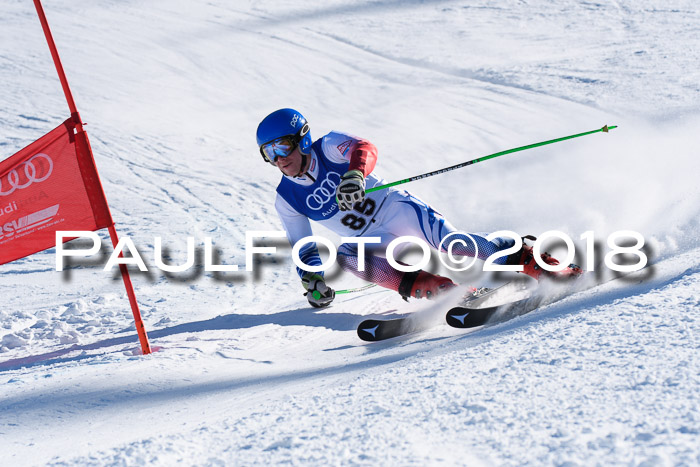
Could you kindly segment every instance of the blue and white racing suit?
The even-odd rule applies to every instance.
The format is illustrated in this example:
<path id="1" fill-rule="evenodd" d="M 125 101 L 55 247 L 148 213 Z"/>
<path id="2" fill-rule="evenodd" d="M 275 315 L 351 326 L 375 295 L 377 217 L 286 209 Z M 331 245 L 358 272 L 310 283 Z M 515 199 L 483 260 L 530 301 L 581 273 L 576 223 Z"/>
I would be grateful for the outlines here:
<path id="1" fill-rule="evenodd" d="M 338 261 L 343 269 L 363 279 L 397 291 L 404 273 L 393 268 L 385 258 L 385 251 L 390 242 L 398 237 L 410 235 L 426 241 L 433 248 L 438 250 L 441 242 L 447 235 L 457 231 L 443 216 L 426 203 L 404 190 L 389 188 L 366 194 L 364 201 L 357 204 L 352 211 L 340 211 L 335 200 L 336 188 L 350 165 L 351 148 L 360 140 L 350 135 L 333 131 L 312 144 L 309 169 L 302 177 L 283 177 L 277 189 L 276 208 L 291 245 L 305 237 L 313 235 L 309 221 L 314 220 L 340 236 L 349 237 L 380 237 L 381 244 L 367 244 L 364 271 L 358 271 L 358 246 L 347 242 L 338 248 Z M 511 247 L 514 243 L 512 239 L 500 238 L 490 241 L 480 235 L 470 234 L 478 246 L 478 258 L 485 259 L 498 251 Z M 451 235 L 449 240 L 460 239 L 465 242 L 456 242 L 452 248 L 452 255 L 474 257 L 474 243 L 462 233 Z M 300 251 L 300 260 L 310 266 L 321 265 L 316 243 L 308 243 Z M 366 188 L 387 184 L 376 173 L 371 173 L 365 178 Z M 393 251 L 395 256 L 411 244 L 403 243 Z M 497 259 L 494 263 L 503 264 L 505 256 Z M 300 277 L 307 272 L 302 269 L 296 268 Z"/>

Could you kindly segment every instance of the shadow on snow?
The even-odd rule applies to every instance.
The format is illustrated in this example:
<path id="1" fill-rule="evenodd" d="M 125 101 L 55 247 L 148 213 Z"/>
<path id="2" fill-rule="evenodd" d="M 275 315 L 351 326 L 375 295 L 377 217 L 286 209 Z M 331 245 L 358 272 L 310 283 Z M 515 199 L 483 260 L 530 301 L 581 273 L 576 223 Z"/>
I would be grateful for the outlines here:
<path id="1" fill-rule="evenodd" d="M 354 331 L 360 322 L 369 317 L 376 317 L 380 315 L 369 315 L 365 316 L 350 313 L 330 312 L 334 308 L 318 309 L 311 307 L 304 307 L 267 314 L 242 314 L 232 313 L 201 321 L 195 321 L 155 330 L 148 331 L 148 335 L 152 345 L 154 340 L 179 334 L 196 333 L 215 330 L 231 330 L 244 329 L 271 324 L 282 326 L 300 326 L 321 327 L 336 331 Z M 95 356 L 93 354 L 64 357 L 71 353 L 92 351 L 122 345 L 138 345 L 138 338 L 133 334 L 110 338 L 87 344 L 78 344 L 65 348 L 41 354 L 11 359 L 0 363 L 0 372 L 42 364 L 52 364 L 76 361 Z M 381 315 L 386 317 L 394 317 L 399 315 L 393 313 Z"/>

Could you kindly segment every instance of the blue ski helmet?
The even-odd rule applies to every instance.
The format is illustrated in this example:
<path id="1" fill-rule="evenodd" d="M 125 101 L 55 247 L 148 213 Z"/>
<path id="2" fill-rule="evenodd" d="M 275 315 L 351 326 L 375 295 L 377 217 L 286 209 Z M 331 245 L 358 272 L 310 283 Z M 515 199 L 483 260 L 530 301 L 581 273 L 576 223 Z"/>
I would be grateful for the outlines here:
<path id="1" fill-rule="evenodd" d="M 312 142 L 307 121 L 301 113 L 293 109 L 288 108 L 284 108 L 271 113 L 262 120 L 257 129 L 256 138 L 259 147 L 276 139 L 286 136 L 293 136 L 302 154 L 309 154 Z M 263 159 L 267 160 L 263 153 Z"/>

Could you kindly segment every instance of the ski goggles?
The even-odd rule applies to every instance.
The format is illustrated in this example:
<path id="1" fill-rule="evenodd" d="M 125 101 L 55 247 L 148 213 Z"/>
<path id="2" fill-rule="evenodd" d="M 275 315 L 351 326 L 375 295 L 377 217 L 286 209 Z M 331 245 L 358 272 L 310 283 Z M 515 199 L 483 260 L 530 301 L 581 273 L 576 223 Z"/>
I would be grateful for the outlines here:
<path id="1" fill-rule="evenodd" d="M 271 141 L 260 146 L 260 151 L 264 160 L 272 165 L 276 165 L 276 161 L 278 157 L 286 158 L 297 148 L 297 139 L 293 136 L 284 136 Z"/>

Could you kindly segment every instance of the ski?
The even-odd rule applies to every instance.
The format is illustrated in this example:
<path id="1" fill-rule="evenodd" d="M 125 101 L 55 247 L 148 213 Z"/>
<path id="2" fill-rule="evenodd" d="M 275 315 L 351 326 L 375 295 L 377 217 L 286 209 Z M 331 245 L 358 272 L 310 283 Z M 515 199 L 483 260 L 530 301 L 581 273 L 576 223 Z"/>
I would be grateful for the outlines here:
<path id="1" fill-rule="evenodd" d="M 507 319 L 524 314 L 537 308 L 540 300 L 528 298 L 497 306 L 483 308 L 455 307 L 449 310 L 446 314 L 445 318 L 448 325 L 457 328 L 471 328 L 484 325 L 488 322 L 495 316 Z"/>
<path id="2" fill-rule="evenodd" d="M 456 328 L 470 328 L 480 326 L 490 322 L 501 323 L 533 311 L 540 307 L 552 304 L 568 297 L 575 293 L 581 292 L 600 285 L 602 283 L 595 283 L 582 287 L 577 287 L 577 279 L 582 276 L 577 273 L 573 278 L 574 280 L 569 279 L 564 283 L 570 285 L 570 287 L 558 290 L 550 290 L 551 295 L 540 289 L 526 298 L 496 306 L 480 308 L 483 303 L 488 303 L 490 292 L 486 292 L 483 297 L 479 297 L 463 306 L 455 307 L 449 310 L 445 317 L 447 324 Z"/>
<path id="3" fill-rule="evenodd" d="M 520 282 L 512 281 L 494 289 L 479 289 L 463 299 L 459 306 L 453 307 L 443 316 L 448 325 L 457 328 L 472 328 L 491 323 L 500 323 L 533 311 L 543 306 L 549 305 L 575 294 L 601 285 L 607 282 L 633 274 L 627 273 L 609 279 L 586 284 L 579 283 L 581 275 L 577 274 L 574 281 L 566 280 L 564 288 L 552 289 L 550 284 L 555 285 L 558 281 L 539 283 L 536 290 Z M 433 327 L 437 324 L 435 320 L 422 315 L 418 312 L 407 316 L 391 319 L 369 319 L 362 322 L 357 329 L 358 336 L 365 341 L 380 341 L 421 331 Z"/>
<path id="4" fill-rule="evenodd" d="M 365 341 L 379 341 L 412 333 L 418 331 L 411 321 L 410 317 L 404 317 L 395 319 L 381 320 L 371 319 L 361 322 L 357 329 L 358 336 Z"/>
<path id="5" fill-rule="evenodd" d="M 419 311 L 406 316 L 390 319 L 370 319 L 362 321 L 357 329 L 358 336 L 365 341 L 379 341 L 401 336 L 425 330 L 439 323 L 446 307 L 442 308 L 438 305 L 432 307 L 437 314 L 437 319 L 431 319 L 430 310 L 423 310 L 428 311 L 428 315 Z M 461 299 L 460 306 L 481 307 L 481 313 L 486 313 L 490 310 L 494 312 L 505 302 L 511 302 L 514 295 L 517 299 L 530 296 L 530 291 L 520 282 L 512 281 L 493 289 L 484 288 L 475 290 Z"/>
<path id="6" fill-rule="evenodd" d="M 432 327 L 436 324 L 431 321 L 423 321 L 416 319 L 414 315 L 410 315 L 403 317 L 383 320 L 379 319 L 370 319 L 362 321 L 357 329 L 357 333 L 360 339 L 371 342 L 380 341 L 421 331 Z M 469 310 L 484 316 L 490 316 L 502 306 L 494 306 L 473 310 Z M 467 308 L 457 307 L 452 310 L 465 309 Z"/>

